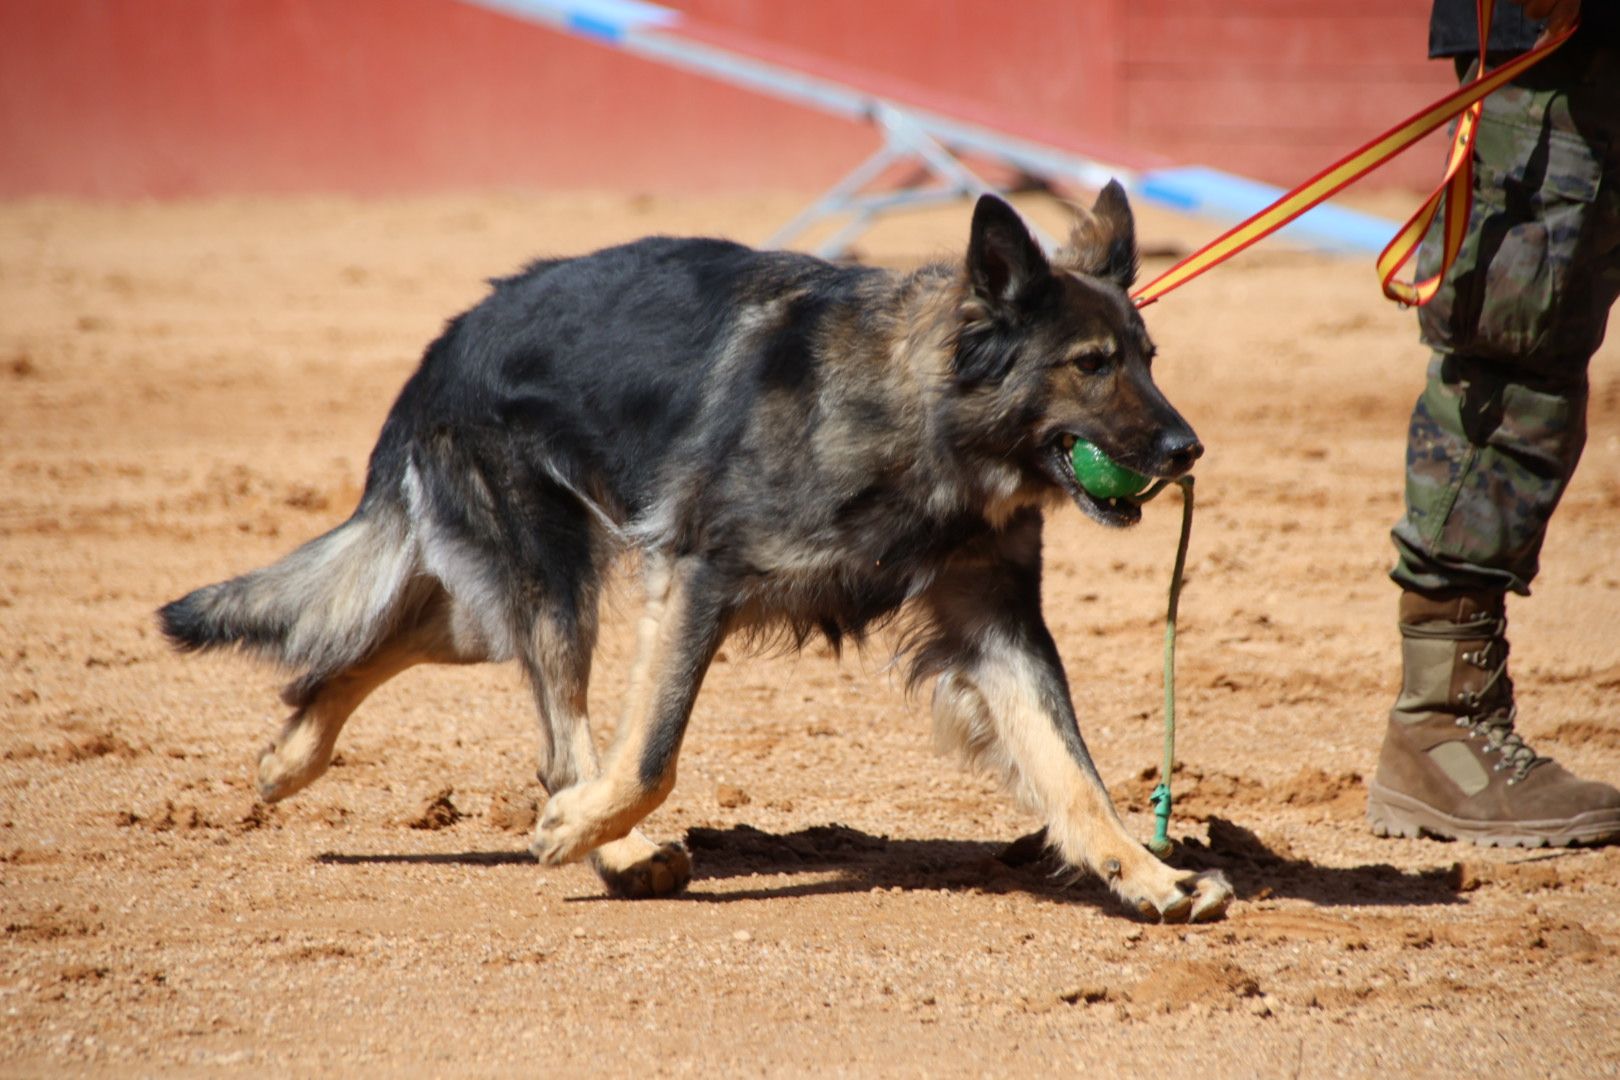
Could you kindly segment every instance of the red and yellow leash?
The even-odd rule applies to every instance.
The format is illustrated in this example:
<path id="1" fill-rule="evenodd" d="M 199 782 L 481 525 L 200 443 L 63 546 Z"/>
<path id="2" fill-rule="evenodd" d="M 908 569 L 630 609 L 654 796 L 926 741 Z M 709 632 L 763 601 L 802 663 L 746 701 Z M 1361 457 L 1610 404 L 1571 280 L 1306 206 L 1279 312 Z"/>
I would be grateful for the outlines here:
<path id="1" fill-rule="evenodd" d="M 1494 0 L 1476 0 L 1479 21 L 1480 63 L 1475 78 L 1338 161 L 1133 292 L 1131 297 L 1140 309 L 1276 231 L 1379 166 L 1460 113 L 1443 182 L 1391 240 L 1375 264 L 1385 296 L 1402 304 L 1420 306 L 1432 298 L 1465 238 L 1472 198 L 1472 151 L 1483 98 L 1532 67 L 1565 42 L 1575 31 L 1575 25 L 1492 71 L 1485 71 L 1485 57 Z M 1443 254 L 1438 274 L 1424 281 L 1409 283 L 1395 280 L 1395 275 L 1412 258 L 1441 206 L 1445 205 Z"/>

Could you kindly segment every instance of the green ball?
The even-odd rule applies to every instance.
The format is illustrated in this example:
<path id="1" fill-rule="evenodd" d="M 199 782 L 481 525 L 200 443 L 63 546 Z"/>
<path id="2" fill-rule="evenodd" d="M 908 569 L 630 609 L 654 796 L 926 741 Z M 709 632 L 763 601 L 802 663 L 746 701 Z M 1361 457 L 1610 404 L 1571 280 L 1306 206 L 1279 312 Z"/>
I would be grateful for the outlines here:
<path id="1" fill-rule="evenodd" d="M 1095 498 L 1110 499 L 1138 495 L 1151 484 L 1151 479 L 1117 464 L 1092 443 L 1079 439 L 1072 448 L 1071 459 L 1076 477 L 1083 488 Z"/>

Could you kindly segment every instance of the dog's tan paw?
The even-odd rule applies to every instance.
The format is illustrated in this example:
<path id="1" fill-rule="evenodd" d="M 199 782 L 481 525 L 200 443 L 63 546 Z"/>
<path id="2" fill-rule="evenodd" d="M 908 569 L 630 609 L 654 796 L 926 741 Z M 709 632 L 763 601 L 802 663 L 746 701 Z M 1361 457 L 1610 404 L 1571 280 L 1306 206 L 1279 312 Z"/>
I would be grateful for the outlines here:
<path id="1" fill-rule="evenodd" d="M 529 847 L 538 860 L 548 865 L 559 865 L 580 860 L 597 848 L 626 838 L 638 817 L 621 810 L 617 815 L 610 809 L 623 804 L 614 798 L 614 790 L 600 780 L 592 780 L 567 788 L 551 796 L 544 808 Z"/>
<path id="2" fill-rule="evenodd" d="M 546 804 L 531 840 L 530 851 L 541 862 L 548 865 L 560 865 L 578 860 L 590 852 L 593 845 L 585 839 L 579 826 L 581 818 L 577 788 L 569 788 L 552 795 Z"/>
<path id="3" fill-rule="evenodd" d="M 329 761 L 317 739 L 301 728 L 296 728 L 268 746 L 260 755 L 257 766 L 256 785 L 260 798 L 268 804 L 288 797 L 312 783 L 325 772 Z"/>
<path id="4" fill-rule="evenodd" d="M 678 843 L 654 844 L 637 833 L 607 845 L 592 853 L 591 862 L 610 894 L 616 897 L 630 899 L 658 898 L 673 895 L 684 889 L 691 880 L 692 870 L 691 857 L 684 845 Z"/>
<path id="5" fill-rule="evenodd" d="M 1183 887 L 1191 883 L 1193 904 L 1188 914 L 1188 921 L 1193 923 L 1215 921 L 1223 918 L 1235 895 L 1233 888 L 1223 873 L 1216 871 L 1207 871 L 1184 881 Z"/>
<path id="6" fill-rule="evenodd" d="M 1125 898 L 1144 917 L 1167 923 L 1214 921 L 1223 917 L 1234 896 L 1234 892 L 1225 875 L 1218 871 L 1208 871 L 1171 880 L 1168 886 L 1149 890 L 1134 896 L 1127 894 Z"/>

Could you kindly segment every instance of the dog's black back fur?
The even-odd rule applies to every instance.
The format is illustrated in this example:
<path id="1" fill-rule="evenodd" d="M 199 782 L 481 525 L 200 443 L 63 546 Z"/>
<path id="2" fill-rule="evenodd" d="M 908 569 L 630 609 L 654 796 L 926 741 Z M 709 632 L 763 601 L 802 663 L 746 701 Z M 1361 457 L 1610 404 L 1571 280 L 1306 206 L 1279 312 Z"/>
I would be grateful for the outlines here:
<path id="1" fill-rule="evenodd" d="M 841 306 L 848 309 L 876 275 L 870 270 L 838 267 L 790 253 L 763 253 L 720 240 L 652 238 L 574 259 L 538 262 L 519 275 L 496 280 L 490 297 L 454 322 L 434 344 L 396 403 L 376 452 L 383 469 L 414 440 L 437 430 L 495 435 L 508 453 L 531 461 L 548 460 L 567 479 L 605 499 L 623 521 L 643 517 L 657 500 L 659 476 L 667 461 L 684 460 L 711 474 L 735 465 L 741 431 L 761 395 L 814 382 L 817 358 L 811 342 L 821 319 Z M 755 342 L 743 362 L 719 371 L 737 324 L 761 298 L 790 293 L 800 297 L 775 331 Z M 721 394 L 725 409 L 704 409 Z"/>

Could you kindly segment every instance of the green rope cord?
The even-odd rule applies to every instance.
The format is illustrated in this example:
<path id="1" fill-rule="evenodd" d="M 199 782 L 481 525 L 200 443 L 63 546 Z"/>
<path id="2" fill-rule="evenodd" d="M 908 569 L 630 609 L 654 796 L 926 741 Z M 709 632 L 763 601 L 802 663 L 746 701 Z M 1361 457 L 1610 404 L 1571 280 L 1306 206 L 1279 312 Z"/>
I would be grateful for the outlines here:
<path id="1" fill-rule="evenodd" d="M 1174 761 L 1175 725 L 1175 652 L 1177 617 L 1190 535 L 1194 502 L 1194 477 L 1184 476 L 1172 482 L 1182 491 L 1183 510 L 1178 547 L 1169 589 L 1165 637 L 1163 679 L 1165 698 L 1164 716 L 1165 734 L 1160 781 L 1149 797 L 1155 812 L 1155 833 L 1147 845 L 1148 849 L 1161 858 L 1167 856 L 1173 848 L 1167 832 L 1173 803 L 1170 782 Z M 1146 502 L 1170 485 L 1171 481 L 1160 481 L 1139 497 L 1137 502 Z"/>

